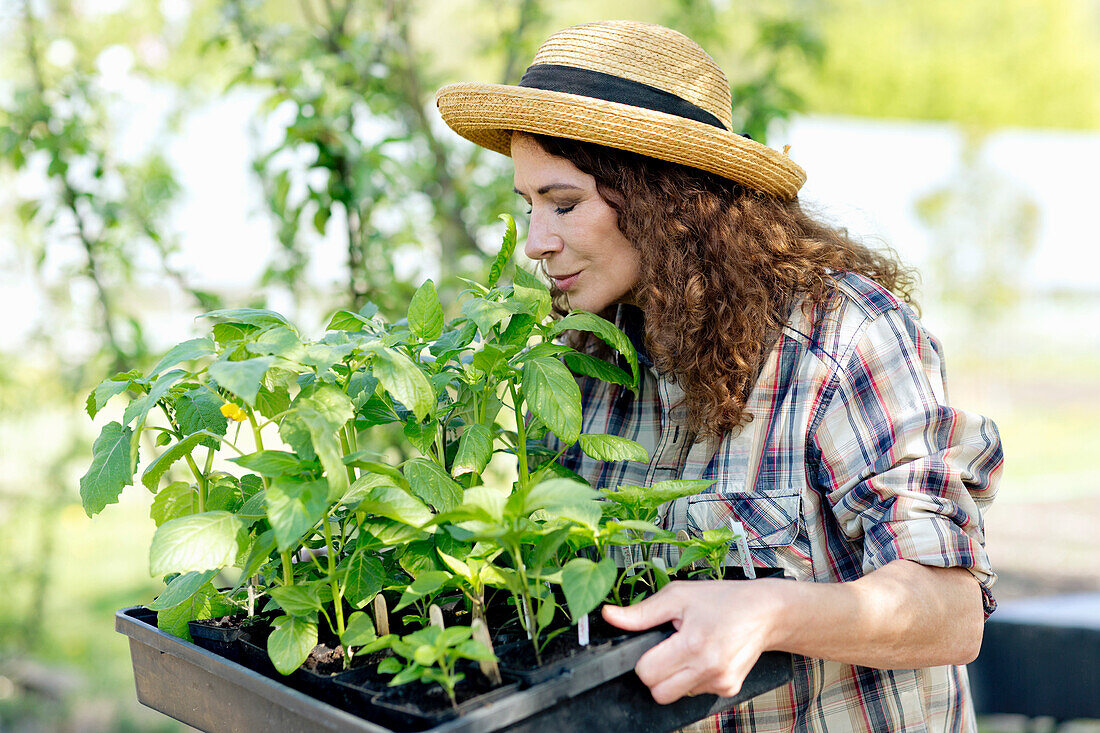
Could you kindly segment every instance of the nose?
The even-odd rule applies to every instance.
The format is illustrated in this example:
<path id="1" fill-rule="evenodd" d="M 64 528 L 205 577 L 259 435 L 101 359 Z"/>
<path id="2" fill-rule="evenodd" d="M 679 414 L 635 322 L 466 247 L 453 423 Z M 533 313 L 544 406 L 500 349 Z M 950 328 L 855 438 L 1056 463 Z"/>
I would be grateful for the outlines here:
<path id="1" fill-rule="evenodd" d="M 547 259 L 552 255 L 562 250 L 563 246 L 561 238 L 553 231 L 547 217 L 541 214 L 536 206 L 530 215 L 528 233 L 524 249 L 526 256 L 533 260 Z"/>

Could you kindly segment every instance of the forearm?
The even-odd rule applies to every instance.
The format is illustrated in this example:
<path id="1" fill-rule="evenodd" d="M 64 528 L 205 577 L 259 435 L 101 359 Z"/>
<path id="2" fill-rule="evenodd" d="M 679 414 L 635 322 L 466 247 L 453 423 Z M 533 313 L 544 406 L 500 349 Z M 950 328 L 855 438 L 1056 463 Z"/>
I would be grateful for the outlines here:
<path id="1" fill-rule="evenodd" d="M 794 583 L 774 580 L 768 590 L 779 595 L 778 611 L 766 646 L 807 656 L 878 668 L 911 668 L 968 663 L 977 655 L 981 642 L 984 618 L 980 589 L 970 572 L 961 568 L 933 568 L 898 559 L 856 581 L 844 583 Z"/>

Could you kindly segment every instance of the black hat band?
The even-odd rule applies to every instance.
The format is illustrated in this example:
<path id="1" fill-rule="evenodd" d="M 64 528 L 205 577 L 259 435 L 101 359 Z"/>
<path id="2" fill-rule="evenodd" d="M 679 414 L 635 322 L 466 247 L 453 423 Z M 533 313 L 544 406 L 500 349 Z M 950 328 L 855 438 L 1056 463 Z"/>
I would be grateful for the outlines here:
<path id="1" fill-rule="evenodd" d="M 574 94 L 637 107 L 673 115 L 703 123 L 725 130 L 726 126 L 714 115 L 681 97 L 649 85 L 602 72 L 564 65 L 548 64 L 537 64 L 529 67 L 518 84 L 522 87 Z"/>

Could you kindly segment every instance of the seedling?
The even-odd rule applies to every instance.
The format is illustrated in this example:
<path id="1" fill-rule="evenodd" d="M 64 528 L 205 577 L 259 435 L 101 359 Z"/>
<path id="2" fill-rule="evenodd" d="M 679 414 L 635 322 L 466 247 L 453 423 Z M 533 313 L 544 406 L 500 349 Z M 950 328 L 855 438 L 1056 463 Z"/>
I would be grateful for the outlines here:
<path id="1" fill-rule="evenodd" d="M 396 655 L 383 660 L 378 666 L 379 672 L 395 675 L 388 685 L 395 686 L 418 680 L 425 683 L 435 682 L 447 693 L 453 707 L 457 710 L 455 686 L 465 678 L 465 673 L 456 671 L 456 664 L 463 659 L 477 661 L 496 661 L 495 655 L 483 644 L 471 638 L 471 627 L 457 626 L 446 628 L 429 626 L 405 636 L 391 639 L 389 645 Z"/>

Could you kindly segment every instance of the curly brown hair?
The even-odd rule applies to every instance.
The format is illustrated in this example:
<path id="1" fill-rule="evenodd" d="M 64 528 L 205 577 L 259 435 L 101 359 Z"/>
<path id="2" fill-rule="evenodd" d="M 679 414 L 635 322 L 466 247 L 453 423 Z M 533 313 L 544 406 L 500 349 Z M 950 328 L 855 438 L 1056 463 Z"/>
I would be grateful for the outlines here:
<path id="1" fill-rule="evenodd" d="M 712 173 L 628 152 L 573 140 L 531 135 L 547 153 L 566 159 L 595 179 L 598 192 L 618 214 L 618 228 L 640 253 L 640 283 L 634 295 L 645 321 L 644 346 L 656 369 L 684 389 L 689 429 L 699 436 L 719 437 L 753 420 L 745 405 L 767 355 L 799 299 L 814 322 L 824 317 L 837 284 L 832 273 L 853 272 L 865 275 L 910 303 L 916 282 L 915 272 L 903 266 L 894 252 L 875 250 L 852 239 L 847 232 L 813 219 L 796 199 L 786 200 L 748 188 Z M 574 333 L 570 345 L 590 350 L 591 336 Z M 554 292 L 556 310 L 564 315 L 564 297 Z"/>

